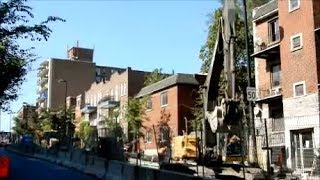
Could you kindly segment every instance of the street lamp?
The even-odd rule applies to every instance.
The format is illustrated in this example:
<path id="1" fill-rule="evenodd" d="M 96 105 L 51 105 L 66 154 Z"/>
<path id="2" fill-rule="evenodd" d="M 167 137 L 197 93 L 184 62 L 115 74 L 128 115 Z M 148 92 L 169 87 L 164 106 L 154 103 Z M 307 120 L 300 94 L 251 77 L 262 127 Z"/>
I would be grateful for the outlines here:
<path id="1" fill-rule="evenodd" d="M 59 83 L 65 83 L 65 90 L 64 105 L 64 116 L 66 123 L 66 136 L 69 137 L 69 123 L 67 121 L 66 110 L 67 112 L 67 102 L 66 97 L 67 99 L 67 91 L 68 83 L 67 81 L 63 79 L 59 79 L 58 82 Z M 68 139 L 69 141 L 69 138 Z"/>

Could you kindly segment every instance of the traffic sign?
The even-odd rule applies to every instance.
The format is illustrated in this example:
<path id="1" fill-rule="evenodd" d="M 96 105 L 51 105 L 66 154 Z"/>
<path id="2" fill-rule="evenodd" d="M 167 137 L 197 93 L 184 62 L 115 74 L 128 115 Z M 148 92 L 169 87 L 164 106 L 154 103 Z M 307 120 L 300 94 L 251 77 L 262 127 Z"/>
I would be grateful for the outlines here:
<path id="1" fill-rule="evenodd" d="M 247 100 L 250 101 L 255 101 L 257 99 L 256 90 L 254 87 L 247 87 Z"/>

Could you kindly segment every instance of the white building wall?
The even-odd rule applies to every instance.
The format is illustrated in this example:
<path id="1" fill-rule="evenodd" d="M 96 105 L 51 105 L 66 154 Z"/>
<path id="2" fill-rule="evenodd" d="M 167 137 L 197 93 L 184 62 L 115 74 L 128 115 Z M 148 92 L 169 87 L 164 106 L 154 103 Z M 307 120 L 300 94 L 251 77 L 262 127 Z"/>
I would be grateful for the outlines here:
<path id="1" fill-rule="evenodd" d="M 287 155 L 287 166 L 290 168 L 296 168 L 292 166 L 292 162 L 291 143 L 292 139 L 291 138 L 291 131 L 294 130 L 313 128 L 313 138 L 314 148 L 320 148 L 320 129 L 319 125 L 320 121 L 319 116 L 319 107 L 318 92 L 313 94 L 309 94 L 301 97 L 297 97 L 289 98 L 283 100 L 283 108 L 285 120 L 285 143 Z"/>
<path id="2" fill-rule="evenodd" d="M 301 116 L 317 114 L 319 113 L 319 108 L 318 93 L 312 93 L 314 94 L 310 94 L 298 97 L 295 97 L 283 99 L 283 107 L 284 117 Z"/>

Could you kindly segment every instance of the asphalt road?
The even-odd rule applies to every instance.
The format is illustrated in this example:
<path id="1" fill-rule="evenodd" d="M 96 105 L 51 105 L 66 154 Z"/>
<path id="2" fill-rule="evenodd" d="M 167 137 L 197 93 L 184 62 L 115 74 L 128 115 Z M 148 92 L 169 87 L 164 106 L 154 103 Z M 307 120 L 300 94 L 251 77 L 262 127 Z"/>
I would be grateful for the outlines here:
<path id="1" fill-rule="evenodd" d="M 4 155 L 10 157 L 10 175 L 9 179 L 12 180 L 68 180 L 72 179 L 83 180 L 95 180 L 95 178 L 81 173 L 81 172 L 63 167 L 57 165 L 46 161 L 39 160 L 32 158 L 21 156 L 15 153 L 6 151 L 2 148 L 0 148 L 0 156 Z"/>

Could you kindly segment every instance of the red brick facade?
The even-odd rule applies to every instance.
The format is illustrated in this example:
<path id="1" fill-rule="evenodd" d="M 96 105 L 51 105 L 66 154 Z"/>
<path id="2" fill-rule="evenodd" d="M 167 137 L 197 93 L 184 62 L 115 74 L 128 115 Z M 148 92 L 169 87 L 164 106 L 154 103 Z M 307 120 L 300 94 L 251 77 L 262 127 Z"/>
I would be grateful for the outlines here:
<path id="1" fill-rule="evenodd" d="M 157 138 L 157 142 L 159 142 L 160 134 L 160 122 L 166 122 L 170 129 L 169 140 L 170 143 L 171 138 L 175 136 L 182 135 L 186 130 L 186 126 L 185 121 L 188 120 L 187 129 L 188 127 L 187 134 L 192 130 L 190 121 L 193 119 L 192 112 L 192 108 L 194 107 L 198 89 L 199 89 L 199 85 L 183 84 L 175 84 L 152 93 L 150 96 L 152 103 L 152 109 L 146 109 L 146 116 L 145 120 L 143 124 L 145 128 L 143 128 L 144 136 L 140 141 L 141 149 L 146 150 L 156 150 L 156 141 L 155 137 Z M 161 106 L 161 94 L 166 93 L 168 98 L 167 105 Z M 151 136 L 151 142 L 147 142 L 147 132 L 149 132 Z M 203 83 L 204 79 L 203 77 L 200 81 L 200 83 Z M 153 130 L 153 125 L 155 129 L 155 133 Z"/>
<path id="2" fill-rule="evenodd" d="M 275 18 L 279 18 L 279 30 L 281 35 L 280 42 L 280 48 L 279 52 L 281 64 L 281 86 L 283 98 L 288 98 L 293 97 L 293 84 L 301 81 L 305 81 L 306 89 L 306 94 L 314 93 L 318 91 L 318 85 L 320 74 L 317 70 L 320 66 L 317 60 L 316 49 L 316 43 L 320 41 L 316 41 L 316 32 L 315 34 L 316 25 L 320 23 L 320 19 L 318 14 L 320 14 L 319 8 L 320 6 L 320 2 L 315 0 L 311 1 L 301 0 L 299 9 L 289 12 L 288 0 L 278 0 L 278 12 L 274 13 L 273 15 L 261 20 L 256 20 L 255 33 L 255 37 L 261 38 L 263 42 L 267 41 L 269 29 L 268 24 L 269 21 Z M 265 59 L 260 59 L 256 58 L 257 76 L 258 84 L 258 88 L 263 89 L 270 86 L 271 73 L 270 64 L 273 61 L 277 61 L 273 58 Z M 291 51 L 291 37 L 300 33 L 302 34 L 302 41 L 303 47 L 300 49 L 295 51 Z M 319 47 L 318 52 L 319 54 Z"/>

